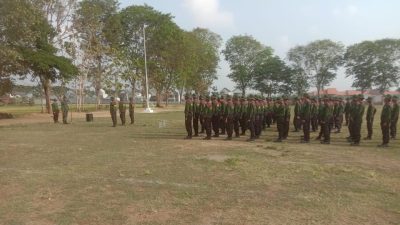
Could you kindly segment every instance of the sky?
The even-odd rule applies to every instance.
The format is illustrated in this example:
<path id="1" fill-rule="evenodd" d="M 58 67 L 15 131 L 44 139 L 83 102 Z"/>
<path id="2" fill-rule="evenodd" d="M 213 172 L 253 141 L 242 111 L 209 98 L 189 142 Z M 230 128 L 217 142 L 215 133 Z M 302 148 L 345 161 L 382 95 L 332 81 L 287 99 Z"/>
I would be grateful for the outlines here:
<path id="1" fill-rule="evenodd" d="M 183 29 L 188 30 L 198 27 L 207 28 L 219 34 L 226 41 L 234 35 L 251 35 L 263 44 L 274 48 L 274 53 L 284 59 L 288 50 L 297 45 L 305 45 L 312 41 L 323 39 L 329 39 L 340 42 L 347 46 L 365 40 L 373 40 L 385 38 L 400 38 L 400 1 L 395 0 L 286 0 L 120 0 L 121 8 L 131 5 L 138 5 L 147 4 L 162 12 L 173 14 L 175 22 Z M 226 77 L 229 73 L 229 66 L 221 57 L 218 73 L 218 79 L 214 84 L 220 89 L 224 88 L 233 89 L 235 85 Z M 340 90 L 351 89 L 351 79 L 345 77 L 344 71 L 340 70 L 337 79 L 330 85 Z"/>

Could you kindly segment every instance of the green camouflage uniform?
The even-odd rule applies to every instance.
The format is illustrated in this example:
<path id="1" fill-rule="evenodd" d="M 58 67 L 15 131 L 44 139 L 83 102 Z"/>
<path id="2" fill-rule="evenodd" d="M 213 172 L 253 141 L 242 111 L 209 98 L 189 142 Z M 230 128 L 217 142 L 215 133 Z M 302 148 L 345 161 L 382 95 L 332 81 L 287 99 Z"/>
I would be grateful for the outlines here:
<path id="1" fill-rule="evenodd" d="M 382 145 L 388 145 L 390 138 L 390 126 L 392 119 L 392 109 L 390 105 L 391 104 L 385 104 L 383 107 L 381 114 L 381 121 L 380 126 L 381 124 L 382 138 L 383 140 Z"/>
<path id="2" fill-rule="evenodd" d="M 61 106 L 63 121 L 64 124 L 67 124 L 67 122 L 69 107 L 67 101 L 67 100 L 65 97 L 61 102 Z"/>

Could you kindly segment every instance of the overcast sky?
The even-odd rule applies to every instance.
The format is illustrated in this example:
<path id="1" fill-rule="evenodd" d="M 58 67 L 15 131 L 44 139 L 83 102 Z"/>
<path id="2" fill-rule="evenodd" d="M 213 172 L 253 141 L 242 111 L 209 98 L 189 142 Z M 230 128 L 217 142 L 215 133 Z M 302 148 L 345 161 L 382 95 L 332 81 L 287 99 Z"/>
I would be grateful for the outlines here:
<path id="1" fill-rule="evenodd" d="M 121 8 L 130 5 L 147 4 L 164 13 L 171 13 L 175 18 L 175 22 L 183 29 L 190 30 L 196 27 L 202 27 L 207 28 L 221 35 L 225 41 L 234 35 L 247 34 L 251 35 L 264 44 L 273 48 L 280 57 L 285 58 L 287 50 L 297 45 L 302 45 L 315 40 L 328 38 L 335 41 L 339 41 L 346 45 L 352 44 L 365 40 L 372 40 L 384 38 L 400 38 L 400 0 L 283 0 L 121 0 Z M 219 80 L 215 83 L 219 89 L 225 87 L 232 89 L 235 85 L 226 77 L 229 72 L 229 68 L 226 62 L 222 61 L 218 73 Z M 345 78 L 342 71 L 331 86 L 342 90 L 351 88 L 351 80 Z"/>

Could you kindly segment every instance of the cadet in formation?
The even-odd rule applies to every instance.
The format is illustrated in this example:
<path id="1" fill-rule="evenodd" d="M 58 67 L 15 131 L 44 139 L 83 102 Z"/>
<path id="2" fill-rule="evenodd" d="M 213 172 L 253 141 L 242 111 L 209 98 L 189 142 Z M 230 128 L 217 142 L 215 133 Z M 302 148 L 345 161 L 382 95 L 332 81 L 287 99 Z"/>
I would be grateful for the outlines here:
<path id="1" fill-rule="evenodd" d="M 399 111 L 398 98 L 397 96 L 393 96 L 392 101 L 392 116 L 390 128 L 390 133 L 391 139 L 396 139 L 397 131 L 397 127 L 399 116 Z"/>
<path id="2" fill-rule="evenodd" d="M 372 103 L 372 99 L 373 98 L 369 97 L 367 99 L 368 106 L 366 115 L 367 131 L 367 137 L 364 138 L 364 140 L 370 140 L 372 139 L 373 131 L 373 126 L 374 118 L 376 113 L 376 109 L 374 105 Z"/>
<path id="3" fill-rule="evenodd" d="M 120 100 L 118 104 L 119 105 L 118 109 L 119 108 L 121 123 L 123 127 L 126 123 L 126 112 L 127 108 L 125 100 L 125 95 L 121 95 L 120 98 Z"/>
<path id="4" fill-rule="evenodd" d="M 110 106 L 109 106 L 111 118 L 112 119 L 113 127 L 116 127 L 117 125 L 117 102 L 115 98 L 113 97 L 111 97 L 110 100 Z"/>
<path id="5" fill-rule="evenodd" d="M 246 135 L 246 131 L 250 130 L 248 141 L 253 141 L 257 139 L 262 135 L 262 131 L 271 126 L 275 120 L 277 131 L 277 135 L 276 142 L 281 142 L 288 138 L 291 113 L 289 98 L 285 97 L 279 97 L 274 100 L 267 98 L 249 96 L 248 98 L 240 98 L 236 96 L 224 98 L 215 96 L 205 97 L 193 95 L 186 98 L 185 111 L 185 124 L 187 132 L 187 140 L 201 133 L 206 132 L 205 140 L 211 140 L 212 130 L 214 133 L 213 137 L 218 137 L 226 132 L 227 136 L 226 140 L 231 140 Z M 294 98 L 294 105 L 293 132 L 297 132 L 301 128 L 303 132 L 299 143 L 310 143 L 310 134 L 319 130 L 321 131 L 316 139 L 320 140 L 321 144 L 331 144 L 331 132 L 340 133 L 342 129 L 343 122 L 348 125 L 349 135 L 347 139 L 352 146 L 359 146 L 361 139 L 361 132 L 364 113 L 367 126 L 367 135 L 363 140 L 371 140 L 373 133 L 373 123 L 376 112 L 376 108 L 372 103 L 372 98 L 368 98 L 366 101 L 368 105 L 365 113 L 364 99 L 363 95 L 355 95 L 343 102 L 342 98 L 336 97 L 324 96 L 318 100 L 306 94 L 300 98 Z M 396 126 L 398 121 L 399 111 L 399 107 L 397 103 L 397 97 L 385 97 L 385 103 L 381 117 L 381 123 L 383 142 L 379 147 L 387 147 L 390 139 L 396 138 Z M 192 135 L 193 129 L 195 134 Z"/>
<path id="6" fill-rule="evenodd" d="M 67 120 L 68 118 L 68 113 L 69 109 L 68 100 L 66 96 L 64 95 L 61 102 L 61 108 L 62 114 L 63 124 L 68 124 Z"/>
<path id="7" fill-rule="evenodd" d="M 59 109 L 57 99 L 53 99 L 53 102 L 51 106 L 52 108 L 53 115 L 53 119 L 54 123 L 58 123 L 59 113 L 60 112 Z"/>
<path id="8" fill-rule="evenodd" d="M 185 125 L 187 133 L 186 139 L 192 139 L 192 123 L 194 111 L 193 109 L 194 107 L 192 103 L 192 99 L 188 94 L 185 98 L 185 108 L 184 112 L 185 116 Z"/>
<path id="9" fill-rule="evenodd" d="M 380 123 L 382 134 L 382 144 L 378 146 L 380 147 L 388 147 L 390 139 L 390 128 L 392 120 L 392 113 L 391 100 L 391 96 L 386 96 L 384 100 L 384 105 L 381 114 L 381 119 Z"/>
<path id="10" fill-rule="evenodd" d="M 131 124 L 134 124 L 135 120 L 134 114 L 135 104 L 134 99 L 135 98 L 131 97 L 129 99 L 129 113 Z"/>

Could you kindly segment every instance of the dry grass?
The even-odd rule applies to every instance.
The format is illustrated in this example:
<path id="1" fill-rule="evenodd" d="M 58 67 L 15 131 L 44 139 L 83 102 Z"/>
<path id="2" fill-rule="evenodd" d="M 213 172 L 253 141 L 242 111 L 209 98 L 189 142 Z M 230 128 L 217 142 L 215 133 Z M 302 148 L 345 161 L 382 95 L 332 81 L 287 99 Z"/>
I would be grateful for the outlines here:
<path id="1" fill-rule="evenodd" d="M 69 224 L 73 225 L 110 224 L 120 225 L 127 224 L 400 224 L 400 141 L 391 144 L 391 148 L 383 150 L 375 147 L 380 141 L 380 133 L 377 126 L 374 140 L 362 143 L 361 147 L 350 147 L 344 140 L 347 132 L 333 135 L 332 145 L 327 146 L 316 143 L 303 145 L 298 143 L 300 133 L 291 133 L 288 142 L 275 144 L 266 140 L 272 140 L 276 134 L 274 129 L 267 130 L 261 139 L 253 143 L 244 142 L 245 137 L 229 142 L 219 139 L 208 141 L 197 139 L 189 141 L 183 140 L 184 132 L 182 112 L 166 112 L 157 114 L 137 114 L 137 125 L 112 128 L 110 119 L 95 117 L 95 123 L 85 123 L 81 117 L 68 126 L 47 123 L 0 126 L 1 143 L 0 152 L 0 224 Z M 159 128 L 159 120 L 167 120 L 167 128 Z"/>

